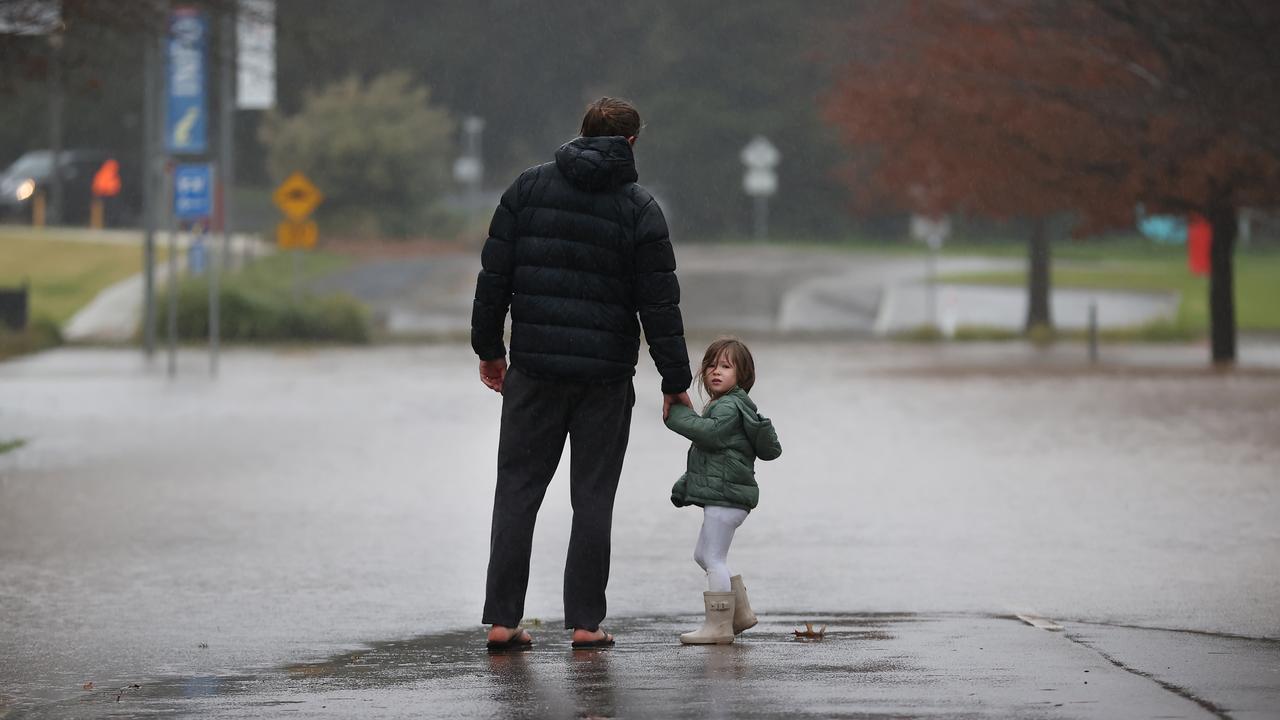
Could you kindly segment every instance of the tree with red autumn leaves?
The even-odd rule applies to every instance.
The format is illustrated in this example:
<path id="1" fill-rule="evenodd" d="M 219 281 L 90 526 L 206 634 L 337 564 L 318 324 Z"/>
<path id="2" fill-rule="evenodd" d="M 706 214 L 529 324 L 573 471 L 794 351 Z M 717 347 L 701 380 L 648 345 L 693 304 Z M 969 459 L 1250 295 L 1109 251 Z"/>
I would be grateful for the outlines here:
<path id="1" fill-rule="evenodd" d="M 1079 232 L 1132 226 L 1134 207 L 1205 216 L 1213 227 L 1210 298 L 1213 361 L 1233 363 L 1236 353 L 1232 261 L 1239 208 L 1271 205 L 1280 191 L 1280 52 L 1272 47 L 1280 27 L 1280 6 L 1264 0 L 1175 0 L 1164 4 L 1133 0 L 906 0 L 877 7 L 849 31 L 856 53 L 829 98 L 824 112 L 846 142 L 871 159 L 871 167 L 857 169 L 871 187 L 854 187 L 864 200 L 884 201 L 925 213 L 955 212 L 1032 221 L 1029 325 L 1048 322 L 1048 246 L 1044 226 L 1051 217 L 1071 217 Z"/>

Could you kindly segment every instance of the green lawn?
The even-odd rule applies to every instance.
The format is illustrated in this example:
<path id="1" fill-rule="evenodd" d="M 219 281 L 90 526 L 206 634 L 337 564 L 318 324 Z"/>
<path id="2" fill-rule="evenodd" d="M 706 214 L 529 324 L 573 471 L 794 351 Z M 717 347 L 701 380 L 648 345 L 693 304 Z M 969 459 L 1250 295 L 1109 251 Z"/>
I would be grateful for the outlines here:
<path id="1" fill-rule="evenodd" d="M 1175 324 L 1179 330 L 1195 333 L 1208 329 L 1208 277 L 1194 276 L 1188 269 L 1183 251 L 1153 252 L 1145 258 L 1137 257 L 1133 252 L 1108 254 L 1093 251 L 1072 253 L 1055 249 L 1055 264 L 1051 276 L 1054 287 L 1151 291 L 1175 291 L 1181 293 L 1181 302 Z M 1237 326 L 1243 331 L 1280 331 L 1280 251 L 1237 251 L 1235 266 Z M 1025 271 L 1012 272 L 974 273 L 943 276 L 943 281 L 972 284 L 1005 285 L 1026 285 Z"/>
<path id="2" fill-rule="evenodd" d="M 0 227 L 0 285 L 8 287 L 20 285 L 27 278 L 31 284 L 30 318 L 45 318 L 60 325 L 69 320 L 74 313 L 93 299 L 97 292 L 142 270 L 142 253 L 141 245 L 128 242 L 106 243 L 87 241 L 87 231 L 53 229 L 44 231 L 21 227 Z M 126 240 L 123 234 L 115 233 L 119 239 Z"/>
<path id="3" fill-rule="evenodd" d="M 247 289 L 285 296 L 290 293 L 295 276 L 295 269 L 298 282 L 303 283 L 337 271 L 350 264 L 351 259 L 347 256 L 321 251 L 283 251 L 258 258 L 244 269 L 226 280 L 231 283 Z"/>

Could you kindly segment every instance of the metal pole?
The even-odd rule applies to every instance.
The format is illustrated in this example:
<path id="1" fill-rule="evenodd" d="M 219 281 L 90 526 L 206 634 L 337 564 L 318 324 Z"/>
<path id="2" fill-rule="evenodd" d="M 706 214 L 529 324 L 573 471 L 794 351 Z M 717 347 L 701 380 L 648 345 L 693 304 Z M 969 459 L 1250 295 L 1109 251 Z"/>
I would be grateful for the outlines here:
<path id="1" fill-rule="evenodd" d="M 59 30 L 49 35 L 49 43 L 51 48 L 49 78 L 49 110 L 51 161 L 51 190 L 46 222 L 50 225 L 58 225 L 63 223 L 64 191 L 64 184 L 62 168 L 63 132 L 63 121 L 65 94 L 63 86 L 62 67 L 62 48 L 64 39 Z"/>
<path id="2" fill-rule="evenodd" d="M 292 270 L 291 297 L 292 301 L 295 305 L 299 303 L 300 297 L 301 251 L 295 248 L 290 251 L 292 258 Z"/>
<path id="3" fill-rule="evenodd" d="M 1096 300 L 1091 300 L 1089 307 L 1088 320 L 1088 334 L 1089 354 L 1090 362 L 1096 364 L 1099 358 L 1098 335 L 1098 312 Z"/>
<path id="4" fill-rule="evenodd" d="M 143 341 L 145 354 L 148 359 L 153 357 L 156 343 L 155 280 L 155 248 L 158 210 L 157 201 L 160 191 L 157 181 L 156 165 L 159 154 L 159 125 L 157 117 L 160 93 L 157 87 L 158 74 L 159 42 L 154 38 L 148 38 L 144 50 L 143 144 L 142 180 L 143 186 L 144 253 L 143 263 L 144 293 Z"/>
<path id="5" fill-rule="evenodd" d="M 234 12 L 229 8 L 224 11 L 221 28 L 220 139 L 220 161 L 217 175 L 222 199 L 222 237 L 221 258 L 210 261 L 210 326 L 209 330 L 210 348 L 210 374 L 215 377 L 218 373 L 220 334 L 220 312 L 219 265 L 229 270 L 231 255 L 231 236 L 233 220 L 232 173 L 234 130 L 234 97 L 233 74 L 235 70 L 235 57 L 234 34 L 236 30 Z"/>
<path id="6" fill-rule="evenodd" d="M 220 324 L 219 259 L 214 256 L 212 237 L 209 237 L 206 264 L 208 274 L 209 298 L 209 314 L 208 318 L 209 332 L 210 375 L 215 378 L 218 373 L 218 359 Z M 226 248 L 226 233 L 224 224 L 223 237 L 223 253 Z M 221 173 L 215 168 L 220 183 Z"/>
<path id="7" fill-rule="evenodd" d="M 936 286 L 937 274 L 936 270 L 937 260 L 937 251 L 931 241 L 927 258 L 927 286 L 926 307 L 928 328 L 938 328 L 937 317 L 937 293 Z"/>
<path id="8" fill-rule="evenodd" d="M 757 240 L 762 241 L 766 239 L 768 231 L 768 197 L 764 195 L 756 195 L 754 198 L 754 235 Z"/>
<path id="9" fill-rule="evenodd" d="M 167 215 L 169 232 L 167 265 L 168 269 L 167 287 L 168 303 L 167 333 L 168 361 L 167 371 L 170 378 L 176 377 L 177 304 L 178 278 L 177 260 L 178 254 L 177 243 L 178 221 L 173 209 L 174 201 L 174 164 L 170 162 L 166 164 L 165 182 L 166 196 L 165 211 Z"/>
<path id="10" fill-rule="evenodd" d="M 236 103 L 234 82 L 237 64 L 236 29 L 237 17 L 230 4 L 224 12 L 222 27 L 222 71 L 220 92 L 221 104 L 220 176 L 222 191 L 223 227 L 223 268 L 229 270 L 231 266 L 231 234 L 234 230 L 234 206 L 232 194 L 234 183 L 233 163 L 234 159 L 234 136 Z"/>

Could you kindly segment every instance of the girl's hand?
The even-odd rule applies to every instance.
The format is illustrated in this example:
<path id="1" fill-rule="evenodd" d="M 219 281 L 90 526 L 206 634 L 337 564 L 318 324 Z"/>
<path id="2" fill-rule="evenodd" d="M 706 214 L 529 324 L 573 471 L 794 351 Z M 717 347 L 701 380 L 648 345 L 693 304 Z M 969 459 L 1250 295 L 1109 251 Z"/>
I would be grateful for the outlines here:
<path id="1" fill-rule="evenodd" d="M 664 394 L 662 417 L 664 422 L 668 419 L 671 407 L 676 404 L 680 404 L 692 408 L 692 404 L 687 392 L 682 392 L 678 394 Z"/>

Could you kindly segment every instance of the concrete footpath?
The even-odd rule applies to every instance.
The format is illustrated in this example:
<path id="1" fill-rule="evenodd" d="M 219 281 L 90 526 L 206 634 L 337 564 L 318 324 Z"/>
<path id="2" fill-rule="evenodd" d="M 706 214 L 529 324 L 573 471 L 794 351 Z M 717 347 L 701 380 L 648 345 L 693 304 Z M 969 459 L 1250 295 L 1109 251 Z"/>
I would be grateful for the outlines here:
<path id="1" fill-rule="evenodd" d="M 1073 623 L 1025 622 L 1013 616 L 881 614 L 816 617 L 773 615 L 729 646 L 683 647 L 675 635 L 694 626 L 695 617 L 621 619 L 609 626 L 620 642 L 610 650 L 571 651 L 566 632 L 550 625 L 530 628 L 537 644 L 530 650 L 490 654 L 484 650 L 482 628 L 376 643 L 321 660 L 231 676 L 115 678 L 67 699 L 21 714 L 25 717 L 149 717 L 173 715 L 224 718 L 278 717 L 583 718 L 827 717 L 832 718 L 1272 718 L 1280 716 L 1280 643 L 1193 633 Z M 821 641 L 799 641 L 792 630 L 807 620 L 827 629 Z"/>

